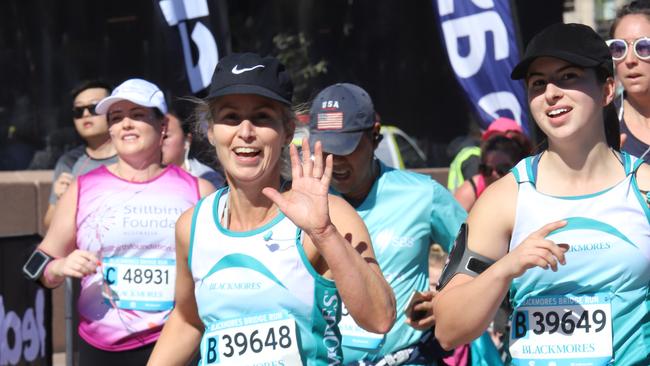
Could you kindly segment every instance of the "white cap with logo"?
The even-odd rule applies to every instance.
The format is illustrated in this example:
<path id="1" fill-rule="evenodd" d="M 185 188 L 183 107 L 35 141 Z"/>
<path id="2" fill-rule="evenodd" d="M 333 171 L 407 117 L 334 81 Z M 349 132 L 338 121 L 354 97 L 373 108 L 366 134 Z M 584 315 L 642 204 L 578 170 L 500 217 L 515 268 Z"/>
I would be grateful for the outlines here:
<path id="1" fill-rule="evenodd" d="M 145 107 L 156 108 L 162 113 L 167 113 L 167 105 L 162 91 L 154 84 L 145 80 L 136 78 L 127 80 L 114 89 L 110 96 L 103 99 L 98 103 L 95 109 L 98 114 L 103 114 L 107 113 L 109 108 L 115 103 L 123 100 L 127 100 L 131 102 Z"/>

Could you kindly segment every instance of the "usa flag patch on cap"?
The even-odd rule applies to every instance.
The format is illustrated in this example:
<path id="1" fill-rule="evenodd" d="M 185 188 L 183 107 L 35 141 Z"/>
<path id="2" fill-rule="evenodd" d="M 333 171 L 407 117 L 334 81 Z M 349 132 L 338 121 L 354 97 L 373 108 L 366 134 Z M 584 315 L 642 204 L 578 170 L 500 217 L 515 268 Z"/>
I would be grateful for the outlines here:
<path id="1" fill-rule="evenodd" d="M 316 126 L 318 130 L 335 130 L 343 128 L 343 112 L 333 112 L 331 113 L 319 113 L 317 116 L 317 126 Z"/>

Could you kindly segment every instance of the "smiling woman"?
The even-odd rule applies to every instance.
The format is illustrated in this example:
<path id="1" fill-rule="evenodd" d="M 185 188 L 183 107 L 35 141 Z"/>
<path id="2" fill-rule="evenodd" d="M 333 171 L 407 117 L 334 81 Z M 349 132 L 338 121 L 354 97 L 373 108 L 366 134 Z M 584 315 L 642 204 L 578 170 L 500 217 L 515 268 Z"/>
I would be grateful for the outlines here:
<path id="1" fill-rule="evenodd" d="M 468 236 L 459 236 L 451 257 L 461 258 L 443 270 L 443 288 L 435 300 L 436 334 L 445 348 L 461 344 L 481 334 L 495 314 L 505 295 L 509 293 L 514 310 L 509 345 L 512 364 L 570 363 L 576 360 L 594 365 L 625 364 L 650 364 L 650 349 L 645 336 L 650 330 L 647 292 L 650 281 L 650 214 L 646 194 L 650 187 L 650 168 L 639 159 L 618 150 L 617 120 L 607 119 L 604 113 L 614 98 L 613 67 L 608 47 L 602 38 L 588 26 L 576 24 L 555 24 L 546 28 L 532 39 L 521 62 L 514 68 L 510 78 L 526 80 L 530 112 L 547 139 L 547 147 L 538 154 L 523 160 L 508 174 L 492 184 L 476 202 L 467 220 Z"/>
<path id="2" fill-rule="evenodd" d="M 228 186 L 200 201 L 194 209 L 182 215 L 176 226 L 178 267 L 176 282 L 176 305 L 149 361 L 150 365 L 185 365 L 200 346 L 202 365 L 220 362 L 227 364 L 265 364 L 308 365 L 342 364 L 340 333 L 337 328 L 342 301 L 359 324 L 372 331 L 386 333 L 395 319 L 395 299 L 376 262 L 367 230 L 355 210 L 342 200 L 327 194 L 333 169 L 331 156 L 324 164 L 320 143 L 316 144 L 312 161 L 310 147 L 304 142 L 302 162 L 294 145 L 290 146 L 292 182 L 281 179 L 281 155 L 292 140 L 295 117 L 291 111 L 292 85 L 285 67 L 276 59 L 248 53 L 225 56 L 217 65 L 207 99 L 208 135 L 226 175 Z"/>
<path id="3" fill-rule="evenodd" d="M 78 177 L 60 199 L 50 228 L 38 249 L 51 260 L 43 272 L 36 276 L 46 287 L 58 287 L 66 277 L 81 278 L 81 292 L 78 300 L 80 347 L 80 364 L 107 365 L 141 365 L 145 363 L 173 306 L 175 267 L 174 242 L 174 223 L 181 213 L 197 202 L 200 197 L 215 190 L 208 182 L 196 179 L 175 166 L 164 167 L 161 163 L 161 145 L 166 124 L 163 114 L 167 108 L 163 94 L 156 85 L 140 79 L 132 79 L 124 82 L 108 97 L 101 100 L 94 109 L 98 113 L 107 115 L 111 140 L 117 152 L 117 163 L 100 167 Z"/>

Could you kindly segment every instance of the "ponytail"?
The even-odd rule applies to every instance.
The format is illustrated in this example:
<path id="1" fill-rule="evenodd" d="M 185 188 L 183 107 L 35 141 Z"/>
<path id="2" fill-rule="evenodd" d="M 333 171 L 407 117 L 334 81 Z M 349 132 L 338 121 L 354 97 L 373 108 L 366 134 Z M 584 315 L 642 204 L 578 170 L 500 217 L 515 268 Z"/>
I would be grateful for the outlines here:
<path id="1" fill-rule="evenodd" d="M 620 147 L 621 143 L 620 138 L 620 126 L 617 114 L 616 109 L 615 103 L 611 102 L 610 104 L 604 107 L 603 113 L 605 132 L 607 144 L 612 148 L 620 152 Z"/>
<path id="2" fill-rule="evenodd" d="M 618 116 L 615 104 L 613 101 L 603 108 L 603 112 L 604 130 L 608 146 L 620 152 L 620 128 Z M 608 79 L 613 78 L 613 73 L 609 65 L 606 65 L 595 68 L 596 77 L 599 84 L 604 84 Z"/>

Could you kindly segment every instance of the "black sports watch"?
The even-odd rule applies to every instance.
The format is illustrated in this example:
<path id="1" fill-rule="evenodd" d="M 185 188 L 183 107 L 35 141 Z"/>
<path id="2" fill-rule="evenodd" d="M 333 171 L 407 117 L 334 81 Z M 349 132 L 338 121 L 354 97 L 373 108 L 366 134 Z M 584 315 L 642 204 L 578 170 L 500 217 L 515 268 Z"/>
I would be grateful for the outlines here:
<path id="1" fill-rule="evenodd" d="M 27 278 L 31 280 L 36 281 L 40 278 L 44 271 L 48 263 L 55 259 L 43 251 L 36 249 L 30 256 L 26 262 L 23 267 L 23 273 Z"/>

